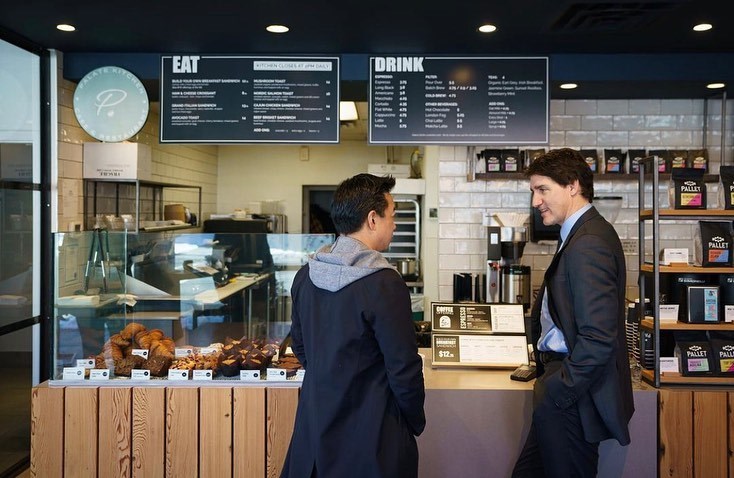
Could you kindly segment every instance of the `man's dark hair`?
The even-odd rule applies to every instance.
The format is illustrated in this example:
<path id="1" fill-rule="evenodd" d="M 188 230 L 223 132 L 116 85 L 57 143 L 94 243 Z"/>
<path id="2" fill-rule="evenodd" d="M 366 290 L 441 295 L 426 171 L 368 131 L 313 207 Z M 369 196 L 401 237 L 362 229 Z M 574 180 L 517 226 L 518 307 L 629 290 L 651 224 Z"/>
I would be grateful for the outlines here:
<path id="1" fill-rule="evenodd" d="M 593 173 L 580 152 L 569 148 L 562 148 L 560 149 L 552 150 L 534 160 L 524 172 L 525 176 L 539 175 L 548 177 L 557 183 L 562 186 L 566 186 L 578 179 L 582 196 L 592 203 L 594 194 L 593 177 Z"/>
<path id="2" fill-rule="evenodd" d="M 374 210 L 383 218 L 388 204 L 385 194 L 390 192 L 395 185 L 395 180 L 392 176 L 380 177 L 370 174 L 362 173 L 345 180 L 339 185 L 334 195 L 331 210 L 331 216 L 337 232 L 341 234 L 350 234 L 359 230 L 365 222 L 370 211 Z"/>

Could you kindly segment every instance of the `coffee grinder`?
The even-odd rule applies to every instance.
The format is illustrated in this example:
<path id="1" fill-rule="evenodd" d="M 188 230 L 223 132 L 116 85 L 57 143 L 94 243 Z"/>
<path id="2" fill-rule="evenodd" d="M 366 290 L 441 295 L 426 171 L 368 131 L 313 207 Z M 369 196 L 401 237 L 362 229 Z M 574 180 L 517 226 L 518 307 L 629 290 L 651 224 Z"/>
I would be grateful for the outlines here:
<path id="1" fill-rule="evenodd" d="M 528 230 L 525 224 L 530 215 L 517 213 L 499 213 L 485 218 L 488 236 L 486 287 L 486 303 L 499 303 L 522 304 L 525 310 L 529 310 L 531 297 L 531 267 L 519 264 L 528 238 Z"/>

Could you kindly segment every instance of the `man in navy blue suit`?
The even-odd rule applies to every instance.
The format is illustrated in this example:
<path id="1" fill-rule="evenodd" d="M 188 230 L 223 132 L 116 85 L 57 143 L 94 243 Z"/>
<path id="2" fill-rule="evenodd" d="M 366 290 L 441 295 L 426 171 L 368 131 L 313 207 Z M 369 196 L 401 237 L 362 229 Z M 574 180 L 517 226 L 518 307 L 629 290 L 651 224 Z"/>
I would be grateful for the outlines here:
<path id="1" fill-rule="evenodd" d="M 531 333 L 538 369 L 533 397 L 534 407 L 531 427 L 526 442 L 513 471 L 513 477 L 591 477 L 597 474 L 599 442 L 613 437 L 622 445 L 630 444 L 628 424 L 634 410 L 624 325 L 626 272 L 624 253 L 616 230 L 593 208 L 593 174 L 578 151 L 565 148 L 551 151 L 535 160 L 525 172 L 530 181 L 533 207 L 537 208 L 545 225 L 561 224 L 561 246 L 545 273 L 544 282 L 531 314 Z"/>

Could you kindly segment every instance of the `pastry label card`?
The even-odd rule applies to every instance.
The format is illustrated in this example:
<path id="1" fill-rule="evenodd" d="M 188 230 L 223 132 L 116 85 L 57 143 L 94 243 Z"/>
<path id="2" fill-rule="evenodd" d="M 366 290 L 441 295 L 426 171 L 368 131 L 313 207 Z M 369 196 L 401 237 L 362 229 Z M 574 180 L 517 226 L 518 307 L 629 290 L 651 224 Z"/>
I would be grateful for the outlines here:
<path id="1" fill-rule="evenodd" d="M 133 369 L 131 372 L 131 379 L 134 380 L 150 380 L 151 375 L 149 370 L 141 369 Z"/>
<path id="2" fill-rule="evenodd" d="M 149 355 L 149 351 L 146 349 L 132 349 L 132 355 L 136 355 L 141 357 L 145 359 L 147 359 Z"/>
<path id="3" fill-rule="evenodd" d="M 85 367 L 63 367 L 62 380 L 84 380 L 85 374 Z"/>
<path id="4" fill-rule="evenodd" d="M 188 380 L 189 375 L 188 370 L 170 369 L 168 371 L 168 380 L 173 381 L 177 381 Z"/>
<path id="5" fill-rule="evenodd" d="M 102 381 L 109 380 L 110 376 L 110 371 L 107 369 L 91 369 L 89 377 L 90 381 Z"/>
<path id="6" fill-rule="evenodd" d="M 261 379 L 261 372 L 258 370 L 241 370 L 240 373 L 240 380 L 243 381 L 260 381 Z"/>
<path id="7" fill-rule="evenodd" d="M 194 370 L 193 373 L 193 380 L 198 381 L 208 381 L 212 380 L 213 376 L 213 372 L 210 370 Z"/>
<path id="8" fill-rule="evenodd" d="M 193 353 L 193 349 L 191 348 L 175 348 L 175 354 L 174 354 L 176 358 L 183 358 Z"/>
<path id="9" fill-rule="evenodd" d="M 280 380 L 287 380 L 286 371 L 285 369 L 271 368 L 267 368 L 267 380 L 279 381 Z"/>
<path id="10" fill-rule="evenodd" d="M 81 367 L 83 368 L 90 369 L 94 368 L 95 364 L 95 360 L 93 359 L 77 359 L 76 363 L 77 367 Z"/>

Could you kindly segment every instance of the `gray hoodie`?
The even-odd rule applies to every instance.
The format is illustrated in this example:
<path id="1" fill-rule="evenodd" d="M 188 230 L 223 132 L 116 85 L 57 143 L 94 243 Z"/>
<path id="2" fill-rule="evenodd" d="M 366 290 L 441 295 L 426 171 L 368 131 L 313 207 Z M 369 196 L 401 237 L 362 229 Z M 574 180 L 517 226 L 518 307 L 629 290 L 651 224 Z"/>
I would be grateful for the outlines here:
<path id="1" fill-rule="evenodd" d="M 380 252 L 371 249 L 361 242 L 348 236 L 339 236 L 334 243 L 323 247 L 309 258 L 309 277 L 316 287 L 330 291 L 335 292 L 356 281 L 382 269 L 396 269 L 383 256 Z"/>

